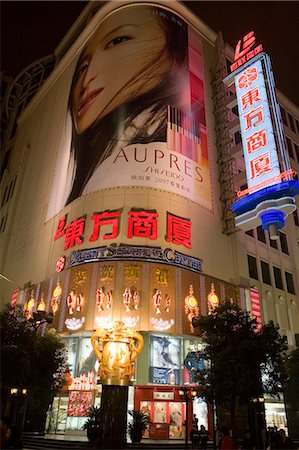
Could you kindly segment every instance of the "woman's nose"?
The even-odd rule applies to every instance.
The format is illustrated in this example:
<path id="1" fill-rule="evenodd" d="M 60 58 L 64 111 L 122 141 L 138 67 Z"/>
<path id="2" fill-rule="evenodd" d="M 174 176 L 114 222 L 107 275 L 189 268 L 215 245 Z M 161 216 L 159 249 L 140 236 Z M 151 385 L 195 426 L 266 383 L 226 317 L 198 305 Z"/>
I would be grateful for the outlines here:
<path id="1" fill-rule="evenodd" d="M 96 78 L 97 74 L 97 65 L 92 61 L 90 61 L 89 64 L 88 64 L 83 77 L 82 88 L 85 90 L 94 79 Z"/>

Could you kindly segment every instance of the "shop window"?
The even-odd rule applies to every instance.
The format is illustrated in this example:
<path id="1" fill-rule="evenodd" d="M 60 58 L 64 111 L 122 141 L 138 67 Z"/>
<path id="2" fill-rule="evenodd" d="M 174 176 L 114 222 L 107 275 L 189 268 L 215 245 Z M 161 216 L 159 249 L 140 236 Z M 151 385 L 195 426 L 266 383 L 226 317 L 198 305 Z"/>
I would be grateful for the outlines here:
<path id="1" fill-rule="evenodd" d="M 270 273 L 269 264 L 263 261 L 261 261 L 262 279 L 265 284 L 267 284 L 271 285 L 271 280 Z"/>
<path id="2" fill-rule="evenodd" d="M 288 114 L 289 122 L 291 130 L 294 132 L 295 132 L 295 125 L 293 117 L 289 112 Z"/>
<path id="3" fill-rule="evenodd" d="M 249 230 L 244 233 L 250 236 L 253 237 L 254 237 L 253 229 Z"/>
<path id="4" fill-rule="evenodd" d="M 252 278 L 258 280 L 258 274 L 257 267 L 256 258 L 250 255 L 247 255 L 248 259 L 248 263 L 249 273 L 250 278 Z"/>
<path id="5" fill-rule="evenodd" d="M 262 227 L 263 226 L 259 226 L 258 228 L 257 226 L 257 236 L 259 241 L 266 243 L 266 238 L 265 233 Z"/>
<path id="6" fill-rule="evenodd" d="M 276 288 L 283 289 L 282 273 L 280 268 L 273 266 L 274 273 L 275 283 Z"/>
<path id="7" fill-rule="evenodd" d="M 281 232 L 280 230 L 279 234 L 280 238 L 281 248 L 282 252 L 286 253 L 284 254 L 289 254 L 287 240 L 286 234 Z"/>
<path id="8" fill-rule="evenodd" d="M 293 280 L 293 275 L 290 273 L 285 271 L 285 276 L 287 288 L 288 293 L 295 294 L 295 290 Z"/>
<path id="9" fill-rule="evenodd" d="M 288 152 L 290 157 L 294 159 L 294 153 L 293 151 L 292 144 L 291 140 L 287 137 L 286 136 L 286 141 Z"/>
<path id="10" fill-rule="evenodd" d="M 280 107 L 281 115 L 283 123 L 286 125 L 287 125 L 287 121 L 285 109 L 281 106 Z"/>

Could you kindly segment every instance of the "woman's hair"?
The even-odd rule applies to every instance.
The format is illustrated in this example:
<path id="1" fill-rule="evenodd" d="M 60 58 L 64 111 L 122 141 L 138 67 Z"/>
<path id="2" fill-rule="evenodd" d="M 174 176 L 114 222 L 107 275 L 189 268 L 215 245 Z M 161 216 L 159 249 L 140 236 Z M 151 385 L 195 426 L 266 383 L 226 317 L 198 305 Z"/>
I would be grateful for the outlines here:
<path id="1" fill-rule="evenodd" d="M 88 181 L 97 167 L 110 155 L 119 142 L 124 146 L 136 143 L 147 143 L 157 141 L 166 141 L 167 105 L 177 105 L 179 89 L 174 87 L 179 85 L 174 69 L 178 69 L 183 66 L 187 59 L 188 42 L 187 33 L 187 25 L 177 17 L 165 10 L 147 6 L 142 7 L 157 15 L 161 28 L 165 31 L 166 40 L 164 48 L 156 55 L 150 63 L 145 66 L 126 83 L 126 88 L 133 86 L 140 78 L 146 86 L 147 80 L 152 80 L 156 70 L 171 62 L 168 73 L 164 75 L 163 79 L 157 81 L 156 87 L 121 104 L 101 119 L 95 121 L 86 131 L 79 135 L 73 125 L 72 130 L 71 157 L 75 162 L 75 174 L 71 192 L 67 200 L 66 205 L 81 195 Z M 69 109 L 71 112 L 71 101 L 77 78 L 74 74 L 69 97 Z M 133 122 L 144 110 L 147 114 L 138 126 L 132 126 Z M 129 128 L 130 132 L 126 133 Z"/>

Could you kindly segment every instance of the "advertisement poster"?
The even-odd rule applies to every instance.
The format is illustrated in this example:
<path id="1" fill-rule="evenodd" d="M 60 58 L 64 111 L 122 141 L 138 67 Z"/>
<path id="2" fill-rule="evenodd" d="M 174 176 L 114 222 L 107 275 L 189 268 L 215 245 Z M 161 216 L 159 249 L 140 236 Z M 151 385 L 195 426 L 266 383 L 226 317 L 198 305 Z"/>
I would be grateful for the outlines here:
<path id="1" fill-rule="evenodd" d="M 204 87 L 204 69 L 201 37 L 178 16 L 160 7 L 147 5 L 134 5 L 129 7 L 119 8 L 103 20 L 73 63 L 64 126 L 54 174 L 47 216 L 47 220 L 79 197 L 102 189 L 114 187 L 141 186 L 167 191 L 182 196 L 211 209 L 211 192 L 206 129 Z"/>
<path id="2" fill-rule="evenodd" d="M 151 336 L 150 340 L 151 356 L 149 380 L 151 383 L 160 384 L 168 384 L 179 385 L 180 377 L 179 378 L 180 358 L 180 341 L 179 339 L 161 336 Z"/>
<path id="3" fill-rule="evenodd" d="M 88 416 L 89 410 L 92 405 L 92 392 L 78 391 L 70 391 L 69 394 L 69 398 L 67 415 L 69 416 L 76 417 L 83 417 Z"/>

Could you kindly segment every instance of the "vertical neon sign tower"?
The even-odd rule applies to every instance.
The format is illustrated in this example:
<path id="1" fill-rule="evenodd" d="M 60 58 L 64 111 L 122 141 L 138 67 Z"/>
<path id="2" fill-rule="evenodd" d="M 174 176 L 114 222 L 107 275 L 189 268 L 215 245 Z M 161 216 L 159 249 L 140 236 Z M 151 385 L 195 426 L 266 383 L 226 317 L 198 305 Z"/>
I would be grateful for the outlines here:
<path id="1" fill-rule="evenodd" d="M 231 67 L 231 74 L 224 79 L 224 83 L 229 86 L 235 84 L 239 112 L 241 133 L 247 180 L 247 190 L 237 192 L 239 199 L 233 204 L 232 209 L 236 216 L 235 221 L 237 226 L 245 231 L 256 227 L 261 224 L 264 230 L 269 231 L 271 239 L 278 239 L 278 230 L 284 227 L 286 217 L 296 209 L 294 197 L 299 194 L 299 182 L 294 179 L 295 172 L 291 167 L 285 144 L 279 105 L 276 98 L 274 81 L 270 58 L 263 50 L 261 45 L 255 47 L 255 38 L 254 33 L 250 32 L 236 45 L 235 60 Z"/>

